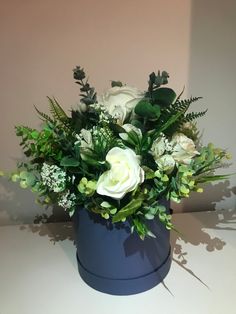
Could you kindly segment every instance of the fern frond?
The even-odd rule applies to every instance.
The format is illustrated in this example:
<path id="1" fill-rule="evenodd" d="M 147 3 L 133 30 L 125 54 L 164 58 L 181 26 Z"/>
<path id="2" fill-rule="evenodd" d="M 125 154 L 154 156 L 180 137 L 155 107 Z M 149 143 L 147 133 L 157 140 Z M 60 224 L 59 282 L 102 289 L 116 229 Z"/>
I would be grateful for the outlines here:
<path id="1" fill-rule="evenodd" d="M 196 119 L 204 116 L 208 110 L 207 108 L 205 111 L 197 112 L 193 112 L 186 114 L 186 115 L 183 119 L 182 121 L 183 123 L 188 122 L 190 122 Z"/>
<path id="2" fill-rule="evenodd" d="M 39 109 L 35 106 L 34 105 L 35 109 L 40 116 L 41 118 L 41 120 L 46 121 L 53 123 L 54 123 L 54 120 L 48 115 L 38 110 Z"/>
<path id="3" fill-rule="evenodd" d="M 169 126 L 168 127 L 165 132 L 167 134 L 172 134 L 178 130 L 184 122 L 188 122 L 193 120 L 205 114 L 205 112 L 186 114 L 187 111 L 192 103 L 197 101 L 203 97 L 191 97 L 188 99 L 183 100 L 179 100 L 181 95 L 182 95 L 183 91 L 182 92 L 177 98 L 174 104 L 166 108 L 162 111 L 162 114 L 159 120 L 160 125 L 164 125 L 170 118 L 170 117 L 175 116 L 177 115 L 177 119 Z"/>
<path id="4" fill-rule="evenodd" d="M 47 97 L 49 101 L 50 111 L 54 119 L 58 119 L 59 121 L 64 122 L 68 119 L 68 117 L 65 112 L 56 100 L 57 99 L 53 98 Z"/>
<path id="5" fill-rule="evenodd" d="M 190 98 L 185 100 L 181 100 L 181 102 L 178 98 L 176 101 L 171 107 L 170 109 L 173 113 L 174 110 L 175 112 L 180 111 L 183 113 L 185 113 L 189 108 L 192 103 L 198 101 L 200 99 L 202 99 L 202 97 L 190 97 Z"/>
<path id="6" fill-rule="evenodd" d="M 57 121 L 64 125 L 66 128 L 70 129 L 69 119 L 70 121 L 70 119 L 67 115 L 63 109 L 59 104 L 55 98 L 53 98 L 47 97 L 49 101 L 50 111 L 55 121 Z"/>

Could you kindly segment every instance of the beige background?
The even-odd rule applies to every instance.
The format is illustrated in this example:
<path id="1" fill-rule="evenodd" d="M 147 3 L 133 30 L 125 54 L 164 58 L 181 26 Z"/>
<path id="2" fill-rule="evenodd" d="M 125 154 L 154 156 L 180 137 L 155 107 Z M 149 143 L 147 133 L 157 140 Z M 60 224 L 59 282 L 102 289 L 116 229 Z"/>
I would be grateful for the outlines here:
<path id="1" fill-rule="evenodd" d="M 0 104 L 1 108 L 0 125 L 0 145 L 1 149 L 0 168 L 6 170 L 13 169 L 16 161 L 22 157 L 17 138 L 14 134 L 14 125 L 23 124 L 35 127 L 39 124 L 32 104 L 37 104 L 43 111 L 47 111 L 46 95 L 55 96 L 68 110 L 78 102 L 78 88 L 72 78 L 72 70 L 75 65 L 82 65 L 89 75 L 91 82 L 99 92 L 109 86 L 112 79 L 119 80 L 142 89 L 146 88 L 148 74 L 159 69 L 168 71 L 170 75 L 170 85 L 178 92 L 186 85 L 186 95 L 204 96 L 204 101 L 195 105 L 197 111 L 207 107 L 209 111 L 207 116 L 198 122 L 204 134 L 204 142 L 212 141 L 221 147 L 228 148 L 234 156 L 234 166 L 223 171 L 235 171 L 235 160 L 236 156 L 235 141 L 236 128 L 235 124 L 236 102 L 235 80 L 236 66 L 235 60 L 236 52 L 236 1 L 204 0 L 144 0 L 109 1 L 105 0 L 72 0 L 68 1 L 56 0 L 39 1 L 31 0 L 0 0 L 0 67 L 1 71 L 0 82 Z M 0 225 L 33 221 L 36 215 L 46 214 L 50 216 L 52 209 L 45 210 L 34 204 L 34 196 L 28 191 L 23 190 L 1 178 L 0 185 Z M 211 210 L 217 208 L 235 208 L 236 181 L 235 177 L 229 181 L 208 187 L 205 193 L 196 195 L 175 208 L 179 210 Z M 54 209 L 56 219 L 64 219 L 61 210 Z"/>

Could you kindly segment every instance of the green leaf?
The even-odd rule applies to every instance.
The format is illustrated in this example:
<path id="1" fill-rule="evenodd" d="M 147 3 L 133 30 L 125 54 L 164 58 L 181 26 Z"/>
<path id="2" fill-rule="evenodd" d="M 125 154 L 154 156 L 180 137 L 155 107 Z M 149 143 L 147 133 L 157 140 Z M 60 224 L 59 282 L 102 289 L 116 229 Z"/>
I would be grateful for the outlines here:
<path id="1" fill-rule="evenodd" d="M 72 157 L 66 156 L 61 160 L 60 165 L 66 167 L 75 167 L 79 166 L 80 163 L 78 162 L 80 161 Z"/>
<path id="2" fill-rule="evenodd" d="M 130 123 L 134 126 L 142 130 L 143 129 L 143 125 L 142 122 L 136 119 L 133 120 L 132 119 Z"/>
<path id="3" fill-rule="evenodd" d="M 142 139 L 141 144 L 142 151 L 144 152 L 150 149 L 152 142 L 150 137 L 146 134 L 145 134 Z"/>
<path id="4" fill-rule="evenodd" d="M 11 179 L 13 182 L 17 182 L 20 178 L 19 174 L 14 173 L 14 174 L 11 175 Z"/>
<path id="5" fill-rule="evenodd" d="M 140 139 L 138 135 L 135 131 L 132 130 L 126 134 L 128 134 L 128 137 L 131 141 L 132 142 L 136 145 L 140 144 Z"/>
<path id="6" fill-rule="evenodd" d="M 154 102 L 158 104 L 163 106 L 167 106 L 171 105 L 174 101 L 176 97 L 176 93 L 172 89 L 168 88 L 159 88 L 154 91 L 153 90 L 152 96 L 154 100 Z"/>
<path id="7" fill-rule="evenodd" d="M 24 189 L 28 188 L 27 182 L 25 181 L 20 181 L 20 187 Z"/>
<path id="8" fill-rule="evenodd" d="M 227 175 L 219 175 L 207 176 L 203 176 L 196 180 L 197 183 L 204 183 L 216 181 L 220 180 L 224 180 L 229 179 L 229 177 L 233 174 L 229 174 Z"/>
<path id="9" fill-rule="evenodd" d="M 146 166 L 142 166 L 142 167 L 145 172 L 145 179 L 149 180 L 147 179 L 153 179 L 155 176 L 155 172 L 150 168 Z"/>
<path id="10" fill-rule="evenodd" d="M 39 132 L 37 130 L 33 130 L 35 131 L 31 132 L 31 135 L 33 139 L 37 139 L 39 135 Z"/>
<path id="11" fill-rule="evenodd" d="M 27 179 L 28 173 L 27 171 L 21 171 L 20 174 L 20 179 L 25 180 Z"/>
<path id="12" fill-rule="evenodd" d="M 105 201 L 104 200 L 101 204 L 102 207 L 107 208 L 111 208 L 112 206 L 112 205 Z"/>
<path id="13" fill-rule="evenodd" d="M 135 111 L 136 114 L 143 117 L 153 119 L 158 118 L 160 115 L 160 108 L 157 108 L 160 106 L 152 106 L 150 102 L 146 100 L 141 100 L 136 106 L 134 111 Z"/>
<path id="14" fill-rule="evenodd" d="M 134 199 L 125 206 L 113 217 L 112 221 L 113 223 L 118 222 L 127 217 L 131 215 L 137 211 L 141 206 L 143 202 L 143 197 L 138 197 L 140 198 Z"/>
<path id="15" fill-rule="evenodd" d="M 167 129 L 174 123 L 176 122 L 181 115 L 182 114 L 181 112 L 177 112 L 176 114 L 172 116 L 162 125 L 158 131 L 153 134 L 153 138 L 157 138 L 160 134 L 161 133 L 165 131 Z"/>
<path id="16" fill-rule="evenodd" d="M 155 115 L 158 119 L 160 117 L 161 111 L 160 106 L 159 105 L 155 105 L 154 104 L 153 109 L 155 111 Z"/>
<path id="17" fill-rule="evenodd" d="M 150 220 L 154 219 L 154 215 L 153 215 L 150 213 L 146 213 L 145 216 L 146 219 Z"/>
<path id="18" fill-rule="evenodd" d="M 112 215 L 116 213 L 117 212 L 117 208 L 113 208 L 109 210 L 111 211 L 110 212 Z"/>

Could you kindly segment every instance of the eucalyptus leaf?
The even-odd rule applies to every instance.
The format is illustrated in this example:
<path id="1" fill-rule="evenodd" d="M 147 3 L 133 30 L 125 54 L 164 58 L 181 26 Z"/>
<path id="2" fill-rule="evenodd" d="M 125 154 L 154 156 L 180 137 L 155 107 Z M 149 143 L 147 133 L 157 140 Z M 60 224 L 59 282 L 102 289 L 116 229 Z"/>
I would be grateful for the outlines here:
<path id="1" fill-rule="evenodd" d="M 172 89 L 162 87 L 164 88 L 159 88 L 154 91 L 153 90 L 152 97 L 155 103 L 162 106 L 167 106 L 171 105 L 174 101 L 176 97 L 176 93 Z"/>
<path id="2" fill-rule="evenodd" d="M 153 215 L 150 213 L 146 213 L 145 216 L 146 219 L 150 220 L 154 219 L 154 215 Z"/>

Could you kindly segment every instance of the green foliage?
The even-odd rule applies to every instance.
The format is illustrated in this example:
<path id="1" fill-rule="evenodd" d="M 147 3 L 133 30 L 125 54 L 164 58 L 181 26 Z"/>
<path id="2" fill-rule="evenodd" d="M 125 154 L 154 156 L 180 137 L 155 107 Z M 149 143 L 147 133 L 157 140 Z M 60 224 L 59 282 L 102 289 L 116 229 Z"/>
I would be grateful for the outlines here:
<path id="1" fill-rule="evenodd" d="M 136 106 L 135 109 L 135 113 L 140 116 L 145 118 L 152 119 L 158 119 L 160 115 L 160 107 L 157 105 L 152 106 L 149 102 L 145 100 L 141 100 Z"/>
<path id="2" fill-rule="evenodd" d="M 144 208 L 143 212 L 142 212 L 147 220 L 152 220 L 155 218 L 159 219 L 165 226 L 168 230 L 172 229 L 173 228 L 173 224 L 171 222 L 171 215 L 167 213 L 166 207 L 165 206 L 160 204 L 157 202 L 156 202 L 151 205 Z"/>
<path id="3" fill-rule="evenodd" d="M 156 236 L 150 231 L 145 222 L 145 220 L 138 216 L 132 219 L 133 226 L 132 224 L 131 232 L 135 232 L 133 231 L 135 230 L 141 239 L 144 240 L 146 236 L 153 237 L 155 238 Z"/>
<path id="4" fill-rule="evenodd" d="M 202 192 L 201 184 L 219 180 L 227 179 L 229 175 L 214 175 L 214 171 L 222 165 L 223 161 L 229 157 L 224 150 L 216 148 L 211 144 L 200 148 L 194 147 L 198 142 L 199 134 L 196 125 L 192 122 L 205 115 L 206 111 L 196 112 L 189 112 L 190 105 L 198 101 L 202 97 L 192 97 L 188 99 L 182 100 L 183 90 L 178 97 L 173 89 L 162 86 L 167 84 L 169 76 L 167 72 L 151 73 L 149 77 L 148 90 L 143 94 L 143 98 L 134 106 L 132 100 L 120 105 L 120 100 L 111 104 L 108 108 L 106 103 L 98 103 L 95 90 L 88 82 L 84 69 L 78 66 L 73 70 L 75 82 L 79 85 L 81 98 L 77 108 L 72 110 L 68 115 L 55 98 L 48 97 L 50 114 L 44 113 L 35 107 L 40 119 L 44 122 L 39 130 L 25 126 L 16 126 L 16 135 L 20 137 L 22 148 L 29 161 L 18 163 L 18 170 L 8 175 L 13 182 L 18 182 L 22 188 L 28 188 L 38 195 L 38 202 L 44 205 L 57 204 L 63 207 L 72 216 L 78 204 L 95 213 L 112 223 L 121 223 L 126 220 L 131 225 L 131 230 L 137 232 L 142 240 L 147 236 L 156 237 L 149 228 L 149 221 L 156 219 L 160 221 L 169 229 L 174 229 L 169 213 L 161 203 L 160 199 L 166 199 L 178 202 L 183 198 L 189 197 L 191 191 Z M 113 198 L 111 193 L 98 194 L 97 190 L 99 179 L 103 175 L 108 175 L 111 191 L 124 186 L 125 194 L 121 199 Z M 107 159 L 107 155 L 113 147 L 123 150 L 132 150 L 126 160 L 114 158 L 115 163 Z M 182 137 L 183 143 L 176 144 L 174 135 L 177 131 Z M 118 81 L 111 81 L 112 87 L 122 87 L 122 83 Z M 167 165 L 161 164 L 167 159 Z M 119 94 L 119 88 L 114 89 Z"/>
<path id="5" fill-rule="evenodd" d="M 176 102 L 171 106 L 170 111 L 170 113 L 177 112 L 181 111 L 182 113 L 186 113 L 192 103 L 196 102 L 201 99 L 203 98 L 201 97 L 191 97 L 188 99 L 183 100 L 177 99 Z"/>
<path id="6" fill-rule="evenodd" d="M 96 185 L 97 185 L 96 181 L 92 180 L 89 180 L 85 177 L 83 177 L 80 181 L 77 187 L 79 192 L 86 195 L 86 196 L 91 196 L 95 193 L 96 189 Z"/>
<path id="7" fill-rule="evenodd" d="M 182 123 L 187 122 L 192 122 L 192 121 L 204 116 L 208 110 L 206 108 L 206 110 L 199 112 L 193 112 L 186 114 L 187 115 L 183 118 Z"/>
<path id="8" fill-rule="evenodd" d="M 156 104 L 160 105 L 161 106 L 170 106 L 174 101 L 176 97 L 176 94 L 172 89 L 168 88 L 159 88 L 154 91 L 153 90 L 152 97 L 152 101 Z"/>
<path id="9" fill-rule="evenodd" d="M 64 167 L 78 167 L 80 163 L 79 160 L 70 156 L 66 156 L 62 158 L 60 162 L 60 165 Z"/>
<path id="10" fill-rule="evenodd" d="M 76 83 L 80 85 L 80 92 L 81 102 L 82 102 L 87 105 L 88 105 L 92 104 L 96 102 L 96 96 L 95 89 L 89 85 L 88 80 L 84 81 L 85 77 L 86 79 L 86 73 L 85 75 L 84 69 L 79 66 L 75 66 L 77 67 L 73 70 L 73 74 L 75 81 L 76 79 Z"/>
<path id="11" fill-rule="evenodd" d="M 161 117 L 158 122 L 160 126 L 164 124 L 168 121 L 172 120 L 173 122 L 169 124 L 163 131 L 168 135 L 172 134 L 181 129 L 182 125 L 186 122 L 191 122 L 196 119 L 200 117 L 204 116 L 207 111 L 187 113 L 188 110 L 191 104 L 201 99 L 201 97 L 192 97 L 188 99 L 182 100 L 180 100 L 180 96 L 182 92 L 177 98 L 174 103 L 170 105 L 163 108 L 162 112 Z M 175 117 L 174 122 L 171 118 Z"/>
<path id="12" fill-rule="evenodd" d="M 113 215 L 112 221 L 113 223 L 121 221 L 125 218 L 134 214 L 141 206 L 144 200 L 143 195 L 139 195 L 136 199 L 131 200 L 128 204 L 119 210 L 118 212 L 114 217 Z"/>
<path id="13" fill-rule="evenodd" d="M 57 121 L 65 125 L 66 127 L 68 124 L 68 117 L 63 109 L 59 104 L 55 98 L 53 98 L 47 97 L 49 101 L 50 111 L 54 119 L 54 121 Z"/>
<path id="14" fill-rule="evenodd" d="M 182 198 L 186 198 L 189 197 L 190 192 L 194 190 L 196 190 L 196 183 L 194 179 L 194 172 L 191 167 L 191 166 L 184 165 L 180 165 L 177 170 L 176 176 L 171 178 L 170 186 L 169 188 L 168 197 L 173 201 L 174 201 L 178 203 L 180 202 Z"/>
<path id="15" fill-rule="evenodd" d="M 146 94 L 147 97 L 151 99 L 153 99 L 153 92 L 158 89 L 161 85 L 164 85 L 168 83 L 169 74 L 165 71 L 162 71 L 162 74 L 159 70 L 157 74 L 156 75 L 153 71 L 149 76 L 149 80 L 148 84 L 149 84 L 148 88 L 148 92 Z"/>
<path id="16" fill-rule="evenodd" d="M 35 110 L 36 110 L 40 117 L 43 121 L 48 122 L 53 124 L 54 122 L 54 120 L 48 115 L 44 113 L 39 110 L 38 109 L 35 105 L 34 108 L 35 106 Z"/>

